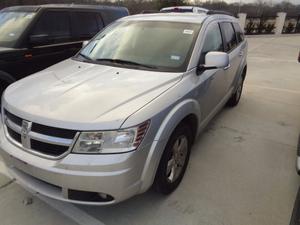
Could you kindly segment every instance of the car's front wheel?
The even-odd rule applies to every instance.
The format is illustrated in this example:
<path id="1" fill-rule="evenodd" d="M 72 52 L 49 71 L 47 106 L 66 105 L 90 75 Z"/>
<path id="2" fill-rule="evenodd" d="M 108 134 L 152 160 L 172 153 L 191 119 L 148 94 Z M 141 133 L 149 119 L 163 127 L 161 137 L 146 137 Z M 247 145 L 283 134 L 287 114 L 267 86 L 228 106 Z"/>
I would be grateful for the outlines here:
<path id="1" fill-rule="evenodd" d="M 177 188 L 181 181 L 184 175 L 189 159 L 190 152 L 192 143 L 192 135 L 191 130 L 187 124 L 182 123 L 175 129 L 170 138 L 163 154 L 155 177 L 154 186 L 157 191 L 164 194 L 169 194 Z"/>

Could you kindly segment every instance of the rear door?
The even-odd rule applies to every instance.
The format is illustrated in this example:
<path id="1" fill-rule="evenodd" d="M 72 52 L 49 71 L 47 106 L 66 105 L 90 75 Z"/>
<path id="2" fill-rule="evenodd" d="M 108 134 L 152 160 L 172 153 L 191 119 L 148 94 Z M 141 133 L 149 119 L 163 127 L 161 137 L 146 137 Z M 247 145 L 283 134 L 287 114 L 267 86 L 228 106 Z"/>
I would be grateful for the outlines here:
<path id="1" fill-rule="evenodd" d="M 233 23 L 233 25 L 236 35 L 236 37 L 238 45 L 237 47 L 240 60 L 240 68 L 239 68 L 241 71 L 242 62 L 244 60 L 246 60 L 247 52 L 247 44 L 245 40 L 244 33 L 241 28 L 239 24 L 236 22 L 237 23 Z"/>
<path id="2" fill-rule="evenodd" d="M 25 55 L 26 57 L 28 74 L 36 72 L 46 68 L 67 58 L 71 57 L 73 53 L 69 50 L 72 49 L 74 45 L 72 35 L 70 21 L 70 13 L 65 10 L 54 11 L 56 10 L 48 10 L 43 12 L 39 18 L 29 34 L 28 41 L 28 49 Z"/>
<path id="3" fill-rule="evenodd" d="M 75 11 L 77 12 L 72 12 L 72 29 L 74 33 L 74 35 L 77 41 L 83 41 L 88 40 L 95 36 L 97 33 L 103 29 L 104 25 L 102 18 L 100 13 L 95 11 Z"/>
<path id="4" fill-rule="evenodd" d="M 230 66 L 225 69 L 226 81 L 227 85 L 226 90 L 229 91 L 233 85 L 234 80 L 237 73 L 240 62 L 240 58 L 239 53 L 240 49 L 238 48 L 238 44 L 236 35 L 233 26 L 231 22 L 221 22 L 220 25 L 222 33 L 224 44 L 224 49 L 226 53 L 228 53 L 230 61 Z"/>

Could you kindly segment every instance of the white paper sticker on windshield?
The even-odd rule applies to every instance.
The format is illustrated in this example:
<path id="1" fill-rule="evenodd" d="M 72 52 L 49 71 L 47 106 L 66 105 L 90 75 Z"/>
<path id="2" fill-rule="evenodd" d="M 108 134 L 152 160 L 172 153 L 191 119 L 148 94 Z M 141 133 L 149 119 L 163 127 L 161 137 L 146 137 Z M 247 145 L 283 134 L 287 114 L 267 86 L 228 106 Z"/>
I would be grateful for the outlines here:
<path id="1" fill-rule="evenodd" d="M 15 35 L 15 33 L 9 33 L 9 36 L 14 37 Z"/>
<path id="2" fill-rule="evenodd" d="M 192 30 L 186 29 L 182 32 L 185 34 L 189 34 L 192 35 L 194 31 Z"/>
<path id="3" fill-rule="evenodd" d="M 179 61 L 180 60 L 180 56 L 175 55 L 171 55 L 171 60 L 174 60 Z"/>

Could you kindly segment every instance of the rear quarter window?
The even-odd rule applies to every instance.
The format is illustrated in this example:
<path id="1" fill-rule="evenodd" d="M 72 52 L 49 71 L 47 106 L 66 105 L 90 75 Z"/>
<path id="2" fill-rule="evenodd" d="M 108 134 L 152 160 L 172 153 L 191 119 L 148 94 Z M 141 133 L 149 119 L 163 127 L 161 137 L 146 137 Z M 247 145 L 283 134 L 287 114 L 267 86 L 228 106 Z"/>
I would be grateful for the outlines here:
<path id="1" fill-rule="evenodd" d="M 239 43 L 243 41 L 244 39 L 244 33 L 241 28 L 239 24 L 237 23 L 233 23 L 234 29 L 236 33 L 237 41 Z"/>

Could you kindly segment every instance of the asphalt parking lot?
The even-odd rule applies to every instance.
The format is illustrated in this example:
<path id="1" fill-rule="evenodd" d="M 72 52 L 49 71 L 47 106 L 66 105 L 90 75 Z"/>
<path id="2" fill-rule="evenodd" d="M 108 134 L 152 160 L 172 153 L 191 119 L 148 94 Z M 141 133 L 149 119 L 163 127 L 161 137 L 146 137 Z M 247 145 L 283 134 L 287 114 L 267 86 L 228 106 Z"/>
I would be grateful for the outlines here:
<path id="1" fill-rule="evenodd" d="M 190 163 L 182 183 L 176 191 L 168 197 L 160 196 L 151 190 L 146 193 L 114 206 L 104 207 L 96 207 L 78 206 L 59 202 L 37 196 L 33 196 L 7 177 L 4 165 L 0 160 L 0 211 L 1 225 L 36 225 L 40 224 L 49 225 L 69 225 L 73 224 L 86 225 L 104 224 L 109 225 L 166 225 L 170 224 L 191 225 L 280 225 L 289 223 L 300 180 L 295 170 L 296 150 L 300 126 L 300 65 L 296 61 L 300 47 L 300 36 L 290 36 L 286 37 L 249 37 L 248 72 L 244 92 L 240 104 L 234 109 L 225 108 L 213 121 L 199 138 L 194 147 L 191 156 Z"/>

